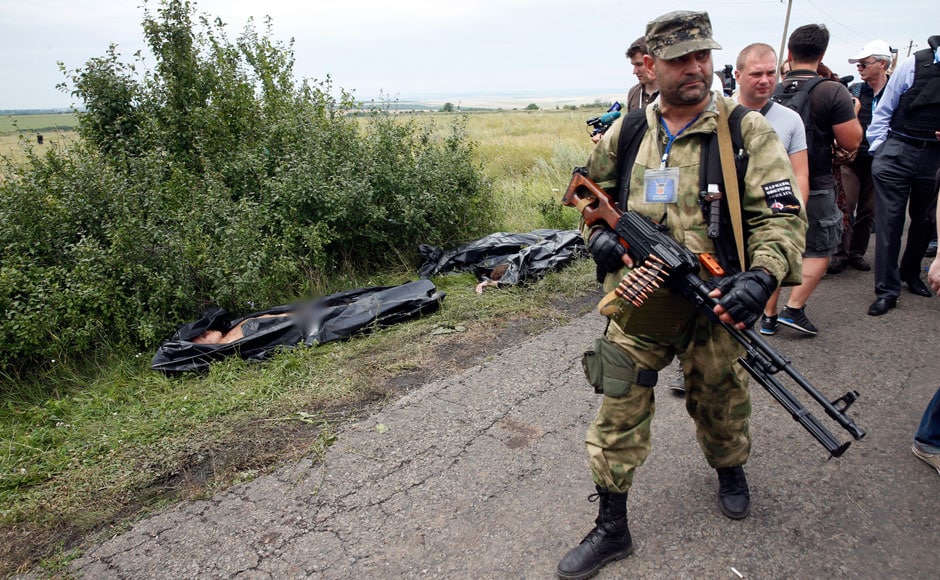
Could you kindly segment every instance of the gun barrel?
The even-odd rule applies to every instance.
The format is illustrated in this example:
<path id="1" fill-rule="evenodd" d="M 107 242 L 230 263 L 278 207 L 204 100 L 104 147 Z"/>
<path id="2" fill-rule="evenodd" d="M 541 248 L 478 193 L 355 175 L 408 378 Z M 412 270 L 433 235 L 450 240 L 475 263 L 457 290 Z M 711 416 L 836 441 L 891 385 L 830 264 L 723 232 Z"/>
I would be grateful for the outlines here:
<path id="1" fill-rule="evenodd" d="M 833 457 L 839 457 L 849 448 L 850 442 L 842 443 L 837 439 L 788 391 L 774 378 L 770 375 L 766 375 L 753 365 L 753 361 L 743 356 L 739 362 L 771 395 L 777 401 L 790 413 L 791 417 L 801 424 Z"/>
<path id="2" fill-rule="evenodd" d="M 740 330 L 719 320 L 719 322 L 745 349 L 745 356 L 739 357 L 739 363 L 756 380 L 818 441 L 835 457 L 839 456 L 849 447 L 849 443 L 841 443 L 772 375 L 782 370 L 823 407 L 827 414 L 858 441 L 866 435 L 843 410 L 839 410 L 793 367 L 790 361 L 772 347 L 755 330 L 748 328 Z M 699 277 L 692 272 L 684 277 L 693 290 L 700 306 L 711 310 L 718 301 L 708 295 L 710 291 Z"/>
<path id="3" fill-rule="evenodd" d="M 866 435 L 865 431 L 858 427 L 854 422 L 845 412 L 849 405 L 857 398 L 858 394 L 851 392 L 842 398 L 848 403 L 841 411 L 810 383 L 799 371 L 794 368 L 789 359 L 784 357 L 764 340 L 755 330 L 749 328 L 739 331 L 745 335 L 750 343 L 772 362 L 777 369 L 783 370 L 786 374 L 823 407 L 827 414 L 852 436 L 855 440 L 860 440 Z"/>

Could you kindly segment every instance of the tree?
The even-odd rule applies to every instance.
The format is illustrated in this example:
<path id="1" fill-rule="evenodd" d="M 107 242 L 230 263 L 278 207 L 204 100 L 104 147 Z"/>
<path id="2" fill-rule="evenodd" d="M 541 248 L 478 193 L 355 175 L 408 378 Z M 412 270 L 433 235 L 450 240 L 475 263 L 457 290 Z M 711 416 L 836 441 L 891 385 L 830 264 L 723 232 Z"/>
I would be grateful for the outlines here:
<path id="1" fill-rule="evenodd" d="M 534 103 L 531 103 L 525 107 L 525 110 L 533 111 L 535 110 L 539 110 L 539 109 L 538 105 Z"/>
<path id="2" fill-rule="evenodd" d="M 446 102 L 442 107 L 440 110 L 441 112 L 450 113 L 454 111 L 455 109 L 454 105 L 450 102 Z"/>
<path id="3" fill-rule="evenodd" d="M 496 204 L 490 203 L 489 188 L 459 119 L 448 135 L 377 108 L 361 126 L 351 94 L 333 88 L 330 81 L 295 80 L 293 46 L 271 40 L 270 24 L 260 33 L 249 23 L 233 43 L 220 20 L 194 16 L 193 4 L 182 0 L 163 0 L 156 11 L 145 10 L 144 33 L 156 63 L 141 75 L 111 47 L 104 57 L 90 59 L 82 69 L 64 72 L 74 92 L 85 104 L 79 116 L 79 145 L 30 155 L 20 167 L 0 156 L 0 173 L 19 177 L 0 181 L 0 329 L 0 372 L 39 369 L 53 361 L 88 359 L 98 353 L 137 351 L 154 346 L 180 323 L 196 318 L 208 306 L 221 306 L 233 312 L 286 303 L 300 296 L 320 295 L 349 288 L 330 286 L 391 269 L 414 269 L 418 244 L 444 245 L 492 232 Z"/>

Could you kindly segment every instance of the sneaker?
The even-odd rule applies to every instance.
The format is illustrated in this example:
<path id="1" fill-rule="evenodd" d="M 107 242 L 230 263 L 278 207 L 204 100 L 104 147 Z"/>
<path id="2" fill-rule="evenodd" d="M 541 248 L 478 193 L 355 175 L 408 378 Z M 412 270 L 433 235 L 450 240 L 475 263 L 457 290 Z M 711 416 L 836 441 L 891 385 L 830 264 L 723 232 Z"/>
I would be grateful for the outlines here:
<path id="1" fill-rule="evenodd" d="M 771 316 L 763 315 L 761 317 L 760 330 L 760 334 L 770 336 L 775 334 L 778 326 L 778 316 L 776 315 Z"/>
<path id="2" fill-rule="evenodd" d="M 790 327 L 794 329 L 809 335 L 818 335 L 818 330 L 809 320 L 805 314 L 805 306 L 797 309 L 786 306 L 780 313 L 778 317 L 779 323 Z"/>
<path id="3" fill-rule="evenodd" d="M 915 441 L 912 446 L 912 453 L 919 458 L 936 469 L 939 475 L 940 473 L 940 454 L 930 453 L 921 449 Z"/>

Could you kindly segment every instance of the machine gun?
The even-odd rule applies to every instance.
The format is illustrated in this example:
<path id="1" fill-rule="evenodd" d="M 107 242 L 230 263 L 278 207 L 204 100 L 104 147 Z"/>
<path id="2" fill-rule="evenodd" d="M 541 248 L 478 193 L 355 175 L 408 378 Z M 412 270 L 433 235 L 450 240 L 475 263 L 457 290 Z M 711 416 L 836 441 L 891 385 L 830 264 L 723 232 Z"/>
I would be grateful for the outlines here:
<path id="1" fill-rule="evenodd" d="M 621 106 L 619 102 L 615 102 L 608 110 L 605 114 L 591 118 L 586 121 L 586 124 L 593 127 L 591 134 L 592 137 L 596 135 L 605 133 L 617 118 L 621 117 Z"/>
<path id="2" fill-rule="evenodd" d="M 866 435 L 845 412 L 859 396 L 858 392 L 850 391 L 832 403 L 792 366 L 791 361 L 776 350 L 751 328 L 740 330 L 717 319 L 712 311 L 719 301 L 708 295 L 712 289 L 698 275 L 700 262 L 713 272 L 721 266 L 707 262 L 709 256 L 699 257 L 667 235 L 664 228 L 649 218 L 633 212 L 623 212 L 615 205 L 608 193 L 588 178 L 583 168 L 576 168 L 562 200 L 564 205 L 578 208 L 588 225 L 605 224 L 615 231 L 633 262 L 634 266 L 614 291 L 615 295 L 638 307 L 651 292 L 664 285 L 688 299 L 703 313 L 712 317 L 744 347 L 746 353 L 738 359 L 743 368 L 756 380 L 834 457 L 842 456 L 851 442 L 841 443 L 773 375 L 782 371 L 822 406 L 826 413 L 856 440 L 860 440 Z"/>

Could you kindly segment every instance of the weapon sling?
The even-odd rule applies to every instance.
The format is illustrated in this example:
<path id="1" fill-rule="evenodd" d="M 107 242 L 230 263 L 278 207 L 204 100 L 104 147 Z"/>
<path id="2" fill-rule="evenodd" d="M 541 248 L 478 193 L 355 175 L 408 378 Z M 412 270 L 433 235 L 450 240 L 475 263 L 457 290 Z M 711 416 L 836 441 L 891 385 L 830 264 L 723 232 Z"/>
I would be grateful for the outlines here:
<path id="1" fill-rule="evenodd" d="M 744 247 L 742 214 L 736 167 L 734 161 L 734 155 L 728 118 L 728 113 L 723 100 L 717 98 L 718 110 L 718 133 L 719 154 L 726 191 L 726 196 L 740 267 L 742 271 L 747 269 L 744 257 Z"/>

